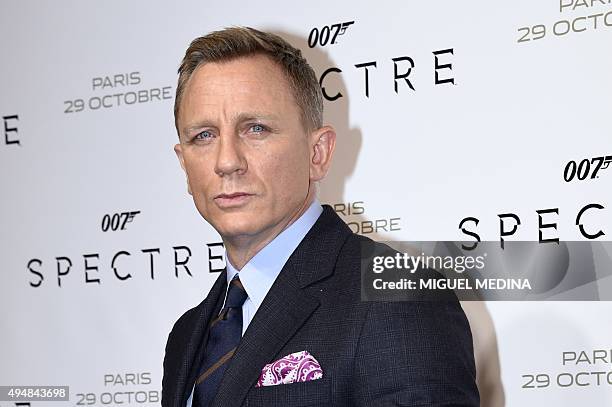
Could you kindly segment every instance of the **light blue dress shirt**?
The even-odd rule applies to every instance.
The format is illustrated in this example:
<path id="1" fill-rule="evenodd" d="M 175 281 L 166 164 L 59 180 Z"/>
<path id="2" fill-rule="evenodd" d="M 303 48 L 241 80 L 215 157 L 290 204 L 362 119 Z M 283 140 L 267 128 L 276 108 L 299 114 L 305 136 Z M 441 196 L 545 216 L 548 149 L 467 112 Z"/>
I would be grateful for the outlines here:
<path id="1" fill-rule="evenodd" d="M 227 278 L 228 286 L 233 277 L 238 274 L 241 282 L 246 291 L 248 297 L 242 307 L 243 317 L 242 335 L 243 335 L 258 309 L 278 275 L 291 255 L 322 213 L 323 209 L 319 201 L 315 199 L 308 209 L 294 222 L 261 250 L 240 270 L 236 270 L 229 260 L 226 253 Z M 191 394 L 185 406 L 192 407 L 193 388 Z"/>

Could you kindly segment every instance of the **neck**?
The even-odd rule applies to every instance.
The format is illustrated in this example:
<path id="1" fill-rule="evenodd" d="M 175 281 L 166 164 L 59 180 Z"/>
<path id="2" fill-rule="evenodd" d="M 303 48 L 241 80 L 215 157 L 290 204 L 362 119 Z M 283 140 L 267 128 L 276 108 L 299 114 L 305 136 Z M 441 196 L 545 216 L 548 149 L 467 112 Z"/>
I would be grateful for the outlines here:
<path id="1" fill-rule="evenodd" d="M 236 270 L 240 270 L 260 251 L 269 243 L 298 219 L 302 216 L 314 201 L 314 194 L 310 191 L 303 203 L 283 221 L 271 228 L 267 231 L 256 236 L 246 236 L 222 237 L 226 250 L 228 259 Z"/>

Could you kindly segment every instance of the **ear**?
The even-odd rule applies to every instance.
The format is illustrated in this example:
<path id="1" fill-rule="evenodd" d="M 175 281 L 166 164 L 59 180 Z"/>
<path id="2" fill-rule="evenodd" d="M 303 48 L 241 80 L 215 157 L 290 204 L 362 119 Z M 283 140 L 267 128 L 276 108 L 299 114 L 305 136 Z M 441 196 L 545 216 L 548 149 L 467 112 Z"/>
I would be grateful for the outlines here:
<path id="1" fill-rule="evenodd" d="M 174 146 L 174 150 L 177 156 L 182 169 L 185 172 L 187 184 L 188 193 L 192 196 L 192 192 L 190 186 L 188 175 L 185 167 L 182 149 L 182 145 L 181 144 L 177 144 Z"/>
<path id="2" fill-rule="evenodd" d="M 310 179 L 313 181 L 320 181 L 325 177 L 330 167 L 335 147 L 336 135 L 335 130 L 330 126 L 324 126 L 312 132 L 310 136 L 311 149 L 310 166 Z"/>

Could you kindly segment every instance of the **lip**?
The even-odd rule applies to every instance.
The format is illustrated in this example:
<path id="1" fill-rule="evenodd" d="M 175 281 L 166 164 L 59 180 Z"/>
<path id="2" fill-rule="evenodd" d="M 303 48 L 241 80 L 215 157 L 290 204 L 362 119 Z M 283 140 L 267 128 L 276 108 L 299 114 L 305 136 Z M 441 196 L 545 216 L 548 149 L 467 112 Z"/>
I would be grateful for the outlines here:
<path id="1" fill-rule="evenodd" d="M 249 193 L 243 192 L 233 192 L 235 193 L 224 194 L 226 193 L 215 196 L 214 200 L 219 207 L 224 209 L 229 208 L 233 208 L 242 206 L 246 204 L 250 199 L 254 195 Z"/>

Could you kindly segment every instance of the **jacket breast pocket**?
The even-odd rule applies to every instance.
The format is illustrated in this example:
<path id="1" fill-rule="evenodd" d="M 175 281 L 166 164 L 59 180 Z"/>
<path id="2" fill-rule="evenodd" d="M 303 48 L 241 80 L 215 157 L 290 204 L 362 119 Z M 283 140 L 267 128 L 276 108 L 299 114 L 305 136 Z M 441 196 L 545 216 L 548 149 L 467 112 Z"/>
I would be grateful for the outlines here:
<path id="1" fill-rule="evenodd" d="M 310 406 L 324 406 L 330 404 L 330 384 L 329 379 L 324 377 L 320 379 L 302 382 L 261 387 L 255 387 L 250 390 L 247 396 L 245 405 L 248 407 L 271 406 L 301 407 Z"/>

